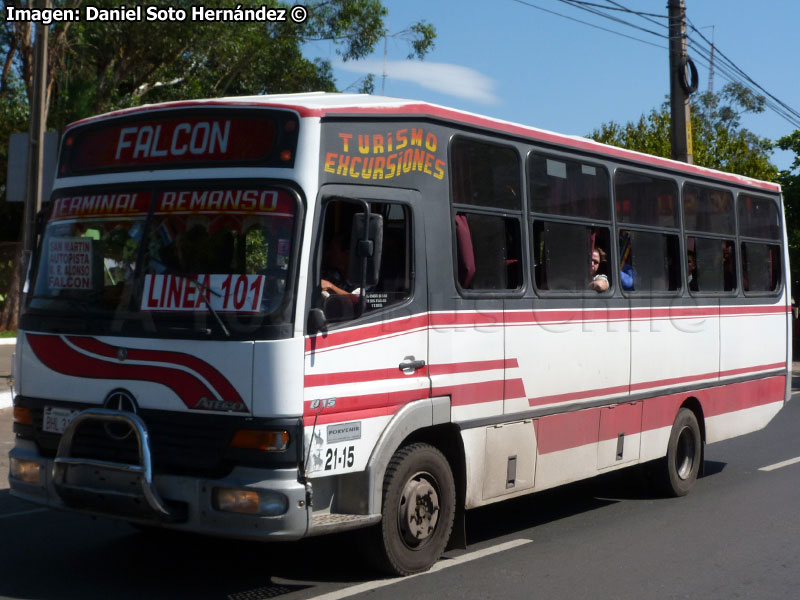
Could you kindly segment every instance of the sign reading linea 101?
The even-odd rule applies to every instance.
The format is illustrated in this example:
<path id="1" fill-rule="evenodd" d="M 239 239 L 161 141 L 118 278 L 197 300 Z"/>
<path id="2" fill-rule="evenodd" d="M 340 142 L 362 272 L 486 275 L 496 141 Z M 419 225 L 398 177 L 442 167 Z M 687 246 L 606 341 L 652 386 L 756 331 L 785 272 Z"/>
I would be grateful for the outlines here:
<path id="1" fill-rule="evenodd" d="M 265 276 L 252 274 L 198 274 L 195 279 L 183 275 L 161 274 L 147 274 L 145 278 L 145 285 L 140 310 L 147 311 L 188 312 L 197 310 L 209 304 L 216 312 L 229 312 L 252 313 L 258 312 L 263 298 Z"/>
<path id="2" fill-rule="evenodd" d="M 135 120 L 129 118 L 113 119 L 76 127 L 65 136 L 62 148 L 59 175 L 119 170 L 206 166 L 210 164 L 257 164 L 267 166 L 279 166 L 282 154 L 292 156 L 296 142 L 297 118 L 291 113 L 271 111 L 245 112 L 218 111 L 208 114 L 187 113 L 179 116 L 157 117 Z"/>

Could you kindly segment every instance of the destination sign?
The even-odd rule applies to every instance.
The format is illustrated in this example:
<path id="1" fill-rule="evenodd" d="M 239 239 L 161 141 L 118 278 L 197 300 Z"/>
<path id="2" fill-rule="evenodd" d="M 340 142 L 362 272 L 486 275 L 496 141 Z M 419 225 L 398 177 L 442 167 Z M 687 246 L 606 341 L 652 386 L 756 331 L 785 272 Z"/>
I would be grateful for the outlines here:
<path id="1" fill-rule="evenodd" d="M 244 116 L 229 110 L 200 115 L 190 113 L 180 117 L 156 117 L 144 113 L 139 120 L 115 119 L 72 129 L 63 140 L 59 176 L 81 173 L 160 168 L 189 168 L 209 165 L 252 164 L 290 167 L 296 144 L 297 118 L 290 113 L 258 112 L 251 111 Z"/>

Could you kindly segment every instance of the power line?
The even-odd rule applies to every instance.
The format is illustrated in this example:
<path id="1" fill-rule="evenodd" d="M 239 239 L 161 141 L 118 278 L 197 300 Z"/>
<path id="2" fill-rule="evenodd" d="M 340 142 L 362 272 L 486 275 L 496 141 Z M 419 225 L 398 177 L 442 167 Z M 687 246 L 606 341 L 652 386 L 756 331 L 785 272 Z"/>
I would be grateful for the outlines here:
<path id="1" fill-rule="evenodd" d="M 775 103 L 787 112 L 800 120 L 800 113 L 792 108 L 769 92 L 762 86 L 754 80 L 726 55 L 720 50 L 718 46 L 714 45 L 716 53 L 722 58 L 721 62 L 727 66 L 739 75 L 739 79 L 743 79 L 752 85 L 744 84 L 748 87 L 752 86 L 761 91 Z M 705 43 L 711 46 L 711 42 L 701 33 L 699 29 L 695 27 L 693 23 L 689 20 L 689 25 L 694 32 L 698 34 Z"/>
<path id="2" fill-rule="evenodd" d="M 717 70 L 727 81 L 739 84 L 754 92 L 754 88 L 763 92 L 764 105 L 795 127 L 800 128 L 800 113 L 770 93 L 739 67 L 712 43 L 688 19 L 689 27 L 716 53 L 715 60 L 711 58 L 711 52 L 690 35 L 685 36 L 690 48 L 697 53 L 699 63 L 709 68 L 714 64 Z M 605 11 L 614 11 L 634 15 L 660 27 L 668 29 L 668 25 L 660 21 L 660 19 L 669 19 L 668 15 L 661 15 L 633 10 L 614 0 L 605 0 L 609 6 L 583 0 L 557 0 L 561 3 L 611 21 L 669 41 L 669 36 L 635 24 Z M 525 0 L 513 0 L 519 4 L 622 37 L 662 49 L 667 49 L 661 45 L 561 13 L 542 7 Z"/>
<path id="3" fill-rule="evenodd" d="M 615 10 L 632 14 L 644 17 L 655 17 L 669 19 L 668 15 L 659 14 L 636 11 L 630 9 L 610 0 L 605 0 L 616 6 L 611 7 L 594 3 L 577 0 L 572 0 L 573 3 L 579 5 L 583 5 L 605 9 L 610 10 Z"/>
<path id="4" fill-rule="evenodd" d="M 527 7 L 528 7 L 557 16 L 604 31 L 623 37 L 662 49 L 666 49 L 664 46 L 621 33 L 617 31 L 607 28 L 551 10 L 547 9 L 524 0 L 512 0 Z"/>

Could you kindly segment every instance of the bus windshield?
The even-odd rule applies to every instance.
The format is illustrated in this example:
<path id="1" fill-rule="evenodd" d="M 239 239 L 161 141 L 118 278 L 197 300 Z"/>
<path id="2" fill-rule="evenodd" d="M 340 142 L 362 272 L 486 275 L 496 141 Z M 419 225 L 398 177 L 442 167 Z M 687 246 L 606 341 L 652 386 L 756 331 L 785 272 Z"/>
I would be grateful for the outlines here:
<path id="1" fill-rule="evenodd" d="M 297 202 L 285 190 L 256 187 L 188 187 L 155 191 L 139 190 L 69 191 L 53 198 L 50 218 L 43 237 L 30 307 L 34 314 L 56 313 L 111 320 L 129 319 L 155 327 L 162 325 L 207 332 L 217 324 L 224 334 L 252 332 L 261 325 L 286 323 L 288 313 L 287 285 L 289 281 Z"/>

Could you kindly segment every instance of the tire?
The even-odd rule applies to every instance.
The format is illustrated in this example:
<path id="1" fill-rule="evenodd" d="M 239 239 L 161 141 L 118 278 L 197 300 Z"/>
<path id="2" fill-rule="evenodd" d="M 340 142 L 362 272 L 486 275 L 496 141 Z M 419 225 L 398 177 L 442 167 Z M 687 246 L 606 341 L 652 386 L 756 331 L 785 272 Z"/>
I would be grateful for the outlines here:
<path id="1" fill-rule="evenodd" d="M 693 412 L 686 408 L 681 408 L 673 425 L 669 440 L 666 459 L 665 492 L 671 496 L 678 497 L 687 495 L 696 482 L 702 460 L 702 441 L 700 429 L 696 418 Z"/>
<path id="2" fill-rule="evenodd" d="M 379 539 L 368 548 L 371 552 L 377 544 L 379 552 L 372 554 L 373 561 L 380 570 L 393 575 L 408 575 L 428 570 L 440 557 L 449 542 L 454 520 L 456 495 L 453 475 L 447 460 L 439 450 L 429 444 L 415 443 L 399 449 L 392 458 L 387 468 L 384 480 L 383 493 L 382 522 L 372 531 Z"/>

